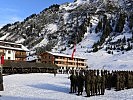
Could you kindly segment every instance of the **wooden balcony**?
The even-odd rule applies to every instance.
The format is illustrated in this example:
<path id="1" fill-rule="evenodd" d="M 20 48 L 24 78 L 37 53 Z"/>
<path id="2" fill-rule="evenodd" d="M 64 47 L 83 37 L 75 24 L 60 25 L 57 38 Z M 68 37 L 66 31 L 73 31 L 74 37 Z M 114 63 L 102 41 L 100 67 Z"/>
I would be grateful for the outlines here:
<path id="1" fill-rule="evenodd" d="M 26 58 L 28 56 L 24 55 L 15 54 L 15 58 Z"/>
<path id="2" fill-rule="evenodd" d="M 66 59 L 55 59 L 55 61 L 62 61 L 66 62 L 68 60 Z"/>
<path id="3" fill-rule="evenodd" d="M 61 66 L 62 67 L 66 67 L 68 65 L 62 64 L 55 64 L 60 67 Z"/>

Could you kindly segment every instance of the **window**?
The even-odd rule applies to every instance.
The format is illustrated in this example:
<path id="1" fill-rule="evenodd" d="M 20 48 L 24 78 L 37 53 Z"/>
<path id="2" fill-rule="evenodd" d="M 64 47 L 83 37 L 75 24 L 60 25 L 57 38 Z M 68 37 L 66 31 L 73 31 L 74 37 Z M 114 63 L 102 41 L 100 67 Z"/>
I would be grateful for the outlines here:
<path id="1" fill-rule="evenodd" d="M 55 56 L 56 59 L 59 59 L 57 58 L 59 57 Z"/>
<path id="2" fill-rule="evenodd" d="M 55 64 L 58 64 L 57 60 L 56 62 L 55 60 Z"/>
<path id="3" fill-rule="evenodd" d="M 72 58 L 69 58 L 69 60 L 72 60 Z"/>
<path id="4" fill-rule="evenodd" d="M 64 64 L 64 62 L 61 62 L 61 64 Z"/>
<path id="5" fill-rule="evenodd" d="M 11 54 L 11 52 L 12 51 L 8 50 L 8 54 Z"/>
<path id="6" fill-rule="evenodd" d="M 8 57 L 8 61 L 9 60 L 12 58 Z"/>
<path id="7" fill-rule="evenodd" d="M 3 52 L 2 48 L 1 50 L 0 48 L 0 52 Z"/>
<path id="8" fill-rule="evenodd" d="M 25 52 L 21 52 L 21 55 L 25 54 L 23 53 Z"/>

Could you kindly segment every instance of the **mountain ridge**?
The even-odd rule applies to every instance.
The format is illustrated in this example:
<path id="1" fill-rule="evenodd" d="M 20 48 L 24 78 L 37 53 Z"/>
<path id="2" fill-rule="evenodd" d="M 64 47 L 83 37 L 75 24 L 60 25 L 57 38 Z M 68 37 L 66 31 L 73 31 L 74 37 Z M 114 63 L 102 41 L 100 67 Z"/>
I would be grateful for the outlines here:
<path id="1" fill-rule="evenodd" d="M 61 5 L 55 4 L 51 5 L 50 7 L 45 9 L 38 14 L 33 14 L 25 19 L 24 21 L 20 22 L 19 21 L 12 24 L 8 24 L 1 28 L 0 31 L 0 40 L 9 41 L 19 43 L 21 43 L 28 48 L 33 51 L 36 51 L 36 53 L 40 53 L 45 51 L 49 51 L 66 53 L 70 54 L 76 40 L 77 47 L 79 50 L 79 52 L 85 53 L 98 52 L 99 50 L 103 50 L 108 54 L 117 54 L 121 52 L 122 53 L 132 50 L 133 40 L 133 6 L 133 1 L 131 0 L 107 0 L 109 1 L 103 0 L 75 0 L 74 2 L 70 3 L 66 3 Z"/>

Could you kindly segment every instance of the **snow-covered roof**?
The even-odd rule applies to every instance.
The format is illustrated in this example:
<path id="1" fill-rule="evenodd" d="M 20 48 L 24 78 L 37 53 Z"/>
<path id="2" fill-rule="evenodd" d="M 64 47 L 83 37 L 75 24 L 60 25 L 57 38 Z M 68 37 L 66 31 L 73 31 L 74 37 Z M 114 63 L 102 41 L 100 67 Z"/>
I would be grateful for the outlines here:
<path id="1" fill-rule="evenodd" d="M 25 51 L 29 52 L 30 50 L 21 44 L 21 48 Z"/>
<path id="2" fill-rule="evenodd" d="M 69 58 L 73 56 L 65 54 L 64 54 L 53 52 L 46 52 L 55 56 L 56 56 L 69 57 Z M 76 56 L 74 56 L 74 58 L 85 59 L 85 60 L 87 59 L 82 57 Z"/>
<path id="3" fill-rule="evenodd" d="M 16 48 L 12 47 L 0 46 L 0 48 L 5 49 L 15 50 L 26 51 L 30 51 L 26 48 Z"/>
<path id="4" fill-rule="evenodd" d="M 38 59 L 37 55 L 32 55 L 34 56 L 29 56 L 27 57 L 27 61 L 31 61 L 36 60 Z"/>
<path id="5" fill-rule="evenodd" d="M 11 42 L 1 41 L 0 39 L 0 43 L 1 42 L 9 44 L 20 45 L 22 44 L 20 44 Z"/>
<path id="6" fill-rule="evenodd" d="M 0 41 L 2 43 L 11 44 L 19 46 L 22 46 L 19 48 L 20 47 L 16 47 L 6 46 L 0 45 L 0 48 L 7 49 L 14 50 L 27 51 L 28 52 L 29 51 L 26 47 L 21 44 L 14 43 L 10 42 Z"/>

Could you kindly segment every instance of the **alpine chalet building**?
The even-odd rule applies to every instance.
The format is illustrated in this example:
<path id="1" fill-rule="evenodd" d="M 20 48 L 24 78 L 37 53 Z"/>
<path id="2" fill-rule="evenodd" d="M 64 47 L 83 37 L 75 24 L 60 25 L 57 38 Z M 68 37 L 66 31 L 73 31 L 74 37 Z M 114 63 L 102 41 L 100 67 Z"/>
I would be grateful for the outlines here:
<path id="1" fill-rule="evenodd" d="M 10 42 L 0 41 L 0 53 L 4 55 L 4 59 L 6 60 L 19 61 L 26 61 L 27 54 L 25 53 L 29 52 L 29 50 L 21 44 L 14 43 Z"/>
<path id="2" fill-rule="evenodd" d="M 58 53 L 49 52 L 45 52 L 41 54 L 40 53 L 41 62 L 47 64 L 53 64 L 57 65 L 59 70 L 58 71 L 58 72 L 63 73 L 64 73 L 70 70 L 77 70 L 86 69 L 87 65 L 86 66 L 86 61 L 87 59 L 80 57 L 78 57 L 74 56 L 72 60 L 71 55 L 69 55 Z"/>

